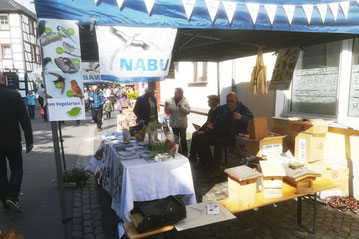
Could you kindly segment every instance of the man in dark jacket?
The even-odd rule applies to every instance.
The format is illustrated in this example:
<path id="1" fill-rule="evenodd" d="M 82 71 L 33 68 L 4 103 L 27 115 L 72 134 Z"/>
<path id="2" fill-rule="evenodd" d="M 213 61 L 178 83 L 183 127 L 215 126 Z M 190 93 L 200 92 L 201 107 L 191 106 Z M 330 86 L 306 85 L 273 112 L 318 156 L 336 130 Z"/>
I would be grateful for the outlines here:
<path id="1" fill-rule="evenodd" d="M 158 120 L 157 103 L 157 101 L 155 95 L 155 91 L 147 88 L 145 90 L 145 94 L 139 97 L 136 102 L 134 109 L 134 113 L 137 117 L 136 121 L 138 124 L 143 123 L 146 128 L 144 133 L 143 131 L 143 137 L 145 133 L 152 133 L 156 131 L 157 124 Z"/>
<path id="2" fill-rule="evenodd" d="M 213 130 L 211 130 L 207 127 L 209 123 L 214 123 L 214 121 L 218 115 L 220 111 L 219 102 L 219 97 L 216 95 L 209 95 L 208 98 L 208 105 L 210 109 L 208 113 L 207 121 L 197 130 L 192 134 L 192 139 L 190 151 L 190 156 L 189 158 L 191 162 L 196 162 L 197 160 L 197 154 L 201 154 L 201 152 L 199 152 L 199 145 L 200 141 L 206 138 L 211 136 L 213 134 Z M 200 157 L 200 166 L 204 166 L 206 162 L 203 162 L 203 157 Z"/>
<path id="3" fill-rule="evenodd" d="M 22 214 L 23 210 L 21 206 L 18 202 L 23 175 L 23 164 L 22 155 L 21 134 L 19 124 L 24 132 L 26 145 L 26 153 L 30 152 L 33 147 L 33 137 L 31 123 L 24 102 L 19 94 L 5 88 L 5 78 L 2 72 L 0 72 L 0 199 L 5 208 L 13 210 Z M 7 173 L 7 165 L 6 158 L 8 160 L 11 172 L 10 180 L 8 180 Z"/>
<path id="4" fill-rule="evenodd" d="M 211 161 L 211 168 L 215 171 L 213 176 L 219 176 L 221 172 L 220 169 L 224 147 L 228 146 L 232 147 L 235 143 L 235 136 L 239 133 L 248 133 L 248 122 L 253 119 L 253 114 L 242 102 L 238 101 L 238 97 L 235 92 L 231 92 L 226 96 L 227 104 L 221 106 L 219 115 L 218 115 L 213 124 L 209 123 L 207 127 L 214 130 L 213 138 L 212 136 L 206 143 L 201 143 L 202 150 L 206 153 L 205 157 Z M 214 145 L 214 155 L 212 159 L 209 147 L 210 145 Z"/>

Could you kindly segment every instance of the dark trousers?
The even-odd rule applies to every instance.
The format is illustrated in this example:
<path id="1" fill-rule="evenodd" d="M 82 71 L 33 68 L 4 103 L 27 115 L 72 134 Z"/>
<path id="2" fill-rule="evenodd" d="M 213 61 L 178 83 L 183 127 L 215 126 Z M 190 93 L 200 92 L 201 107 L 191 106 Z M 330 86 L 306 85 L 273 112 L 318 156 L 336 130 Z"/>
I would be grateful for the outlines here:
<path id="1" fill-rule="evenodd" d="M 33 119 L 35 115 L 35 105 L 28 105 L 28 108 L 29 116 L 32 120 Z"/>
<path id="2" fill-rule="evenodd" d="M 7 147 L 0 146 L 0 200 L 3 202 L 8 199 L 14 200 L 18 201 L 18 199 L 20 192 L 23 175 L 22 147 L 20 142 L 15 144 Z M 9 163 L 11 173 L 9 181 L 7 175 L 7 166 L 6 157 Z"/>
<path id="3" fill-rule="evenodd" d="M 226 145 L 227 139 L 227 137 L 213 136 L 209 136 L 211 137 L 206 137 L 201 139 L 199 143 L 200 151 L 199 155 L 200 159 L 200 163 L 204 162 L 208 163 L 211 168 L 216 169 L 220 169 L 223 153 Z M 213 157 L 210 148 L 210 146 L 214 146 L 214 152 Z"/>
<path id="4" fill-rule="evenodd" d="M 198 134 L 192 135 L 192 138 L 190 150 L 190 157 L 191 159 L 195 159 L 198 155 L 199 157 L 200 145 L 200 141 L 204 138 L 209 136 L 204 133 L 202 133 Z"/>
<path id="5" fill-rule="evenodd" d="M 111 118 L 111 111 L 106 111 L 106 118 L 109 119 Z"/>
<path id="6" fill-rule="evenodd" d="M 100 129 L 101 129 L 102 121 L 103 112 L 103 108 L 101 107 L 102 108 L 92 109 L 92 117 L 93 121 L 97 124 L 97 128 Z"/>
<path id="7" fill-rule="evenodd" d="M 180 153 L 186 157 L 187 157 L 188 151 L 186 137 L 186 128 L 172 128 L 173 133 L 178 136 L 180 137 Z"/>

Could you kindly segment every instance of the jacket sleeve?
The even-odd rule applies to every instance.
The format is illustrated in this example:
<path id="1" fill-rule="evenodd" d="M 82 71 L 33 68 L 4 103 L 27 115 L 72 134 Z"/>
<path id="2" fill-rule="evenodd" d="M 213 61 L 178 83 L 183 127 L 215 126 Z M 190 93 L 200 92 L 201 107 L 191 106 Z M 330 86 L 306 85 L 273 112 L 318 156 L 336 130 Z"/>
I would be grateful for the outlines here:
<path id="1" fill-rule="evenodd" d="M 17 113 L 17 116 L 22 129 L 24 132 L 25 137 L 25 141 L 27 146 L 33 144 L 33 133 L 32 131 L 31 122 L 24 103 L 24 102 L 19 94 L 16 100 L 17 102 L 16 106 L 18 108 L 16 109 Z"/>
<path id="2" fill-rule="evenodd" d="M 191 112 L 191 109 L 187 100 L 184 100 L 180 109 L 180 111 L 187 115 Z"/>
<path id="3" fill-rule="evenodd" d="M 141 100 L 139 97 L 135 104 L 133 111 L 137 118 L 138 116 L 139 118 L 139 112 L 140 114 L 139 110 L 140 106 L 139 105 Z M 122 110 L 122 105 L 121 108 Z"/>
<path id="4" fill-rule="evenodd" d="M 165 113 L 168 114 L 166 115 L 171 114 L 171 110 L 170 106 L 171 104 L 171 100 L 167 106 L 165 103 Z"/>
<path id="5" fill-rule="evenodd" d="M 242 109 L 240 113 L 241 113 L 241 119 L 238 121 L 241 121 L 242 124 L 246 124 L 248 127 L 248 122 L 254 118 L 252 117 L 254 117 L 252 113 L 247 107 L 243 105 Z"/>

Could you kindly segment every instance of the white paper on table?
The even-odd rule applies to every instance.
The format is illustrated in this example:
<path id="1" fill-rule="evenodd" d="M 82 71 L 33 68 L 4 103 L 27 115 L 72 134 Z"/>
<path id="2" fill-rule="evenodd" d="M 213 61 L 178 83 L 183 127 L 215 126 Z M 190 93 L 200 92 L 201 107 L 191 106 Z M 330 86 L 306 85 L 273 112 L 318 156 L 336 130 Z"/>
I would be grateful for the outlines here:
<path id="1" fill-rule="evenodd" d="M 192 205 L 186 206 L 187 218 L 183 220 L 182 220 L 174 225 L 177 231 L 187 230 L 193 228 L 202 226 L 219 222 L 229 220 L 237 218 L 223 206 L 217 202 L 211 201 L 207 201 L 205 202 L 204 202 Z M 217 215 L 208 215 L 206 212 L 206 207 L 208 204 L 212 204 L 214 203 L 218 203 L 220 209 L 220 213 Z"/>

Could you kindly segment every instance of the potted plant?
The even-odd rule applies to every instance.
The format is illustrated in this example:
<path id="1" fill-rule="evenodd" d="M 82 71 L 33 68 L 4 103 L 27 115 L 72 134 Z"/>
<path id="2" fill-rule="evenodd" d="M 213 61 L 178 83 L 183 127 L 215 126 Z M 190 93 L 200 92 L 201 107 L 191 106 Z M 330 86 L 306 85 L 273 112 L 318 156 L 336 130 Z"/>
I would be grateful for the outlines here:
<path id="1" fill-rule="evenodd" d="M 73 187 L 82 186 L 86 184 L 89 177 L 87 173 L 83 169 L 77 168 L 76 167 L 69 170 L 65 171 L 63 181 L 64 179 L 64 183 L 65 187 Z"/>

